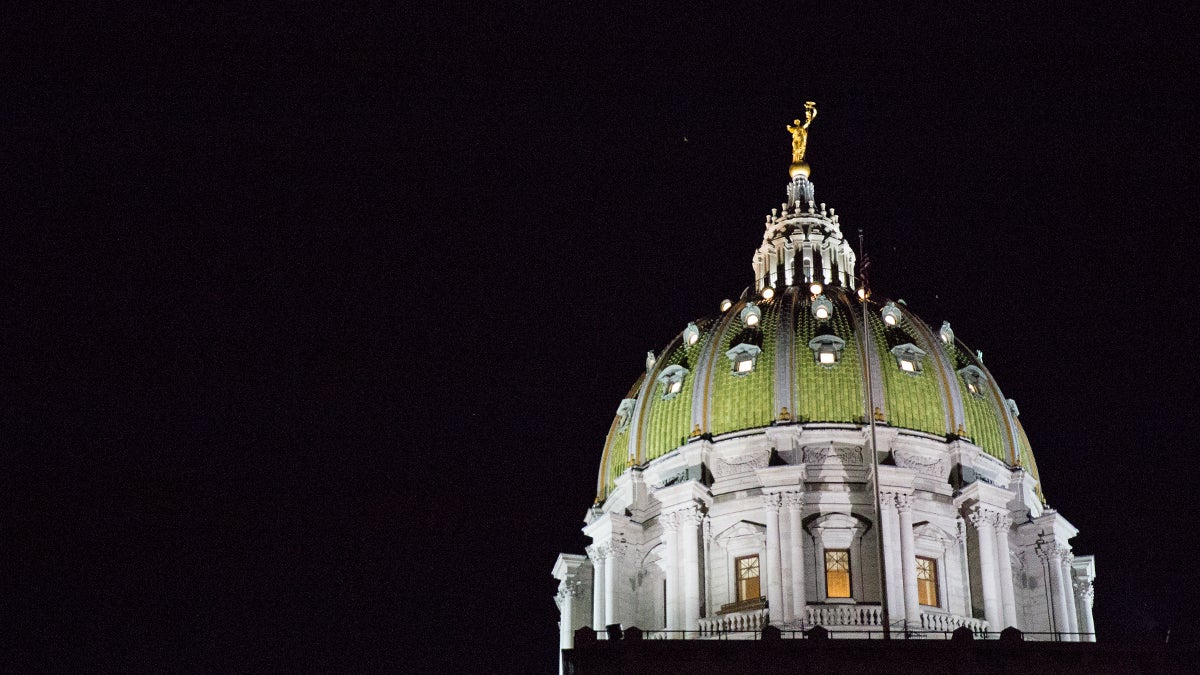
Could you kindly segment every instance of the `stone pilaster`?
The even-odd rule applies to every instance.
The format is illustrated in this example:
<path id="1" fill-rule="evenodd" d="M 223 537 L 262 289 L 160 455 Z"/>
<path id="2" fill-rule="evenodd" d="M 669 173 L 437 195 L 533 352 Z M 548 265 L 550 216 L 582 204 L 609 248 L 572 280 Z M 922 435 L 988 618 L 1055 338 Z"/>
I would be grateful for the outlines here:
<path id="1" fill-rule="evenodd" d="M 783 495 L 783 503 L 787 510 L 790 535 L 790 545 L 788 553 L 790 558 L 792 599 L 791 612 L 791 620 L 803 619 L 805 615 L 807 602 L 806 597 L 806 583 L 804 566 L 802 530 L 802 512 L 804 504 L 804 495 L 799 492 L 788 492 Z"/>
<path id="2" fill-rule="evenodd" d="M 608 547 L 603 545 L 595 545 L 585 548 L 592 561 L 593 567 L 593 610 L 592 627 L 598 631 L 603 631 L 606 625 L 607 616 L 605 600 L 606 566 L 606 560 L 609 554 Z"/>
<path id="3" fill-rule="evenodd" d="M 1012 516 L 1007 513 L 1001 513 L 996 515 L 996 526 L 995 530 L 996 542 L 997 570 L 999 577 L 1001 595 L 1003 606 L 1003 615 L 1004 625 L 991 628 L 998 631 L 1009 626 L 1020 628 L 1017 624 L 1017 610 L 1012 572 L 1012 568 L 1009 537 L 1009 532 L 1012 522 Z"/>
<path id="4" fill-rule="evenodd" d="M 763 495 L 764 506 L 766 514 L 767 595 L 770 619 L 772 623 L 781 622 L 785 613 L 783 609 L 781 569 L 781 558 L 779 528 L 779 514 L 781 506 L 781 499 L 779 493 L 768 493 Z"/>
<path id="5" fill-rule="evenodd" d="M 895 499 L 900 539 L 901 569 L 905 618 L 909 626 L 919 626 L 920 614 L 917 580 L 915 546 L 913 527 L 912 502 L 913 497 L 909 494 L 897 493 Z"/>
<path id="6" fill-rule="evenodd" d="M 979 550 L 979 560 L 985 619 L 989 622 L 989 630 L 995 631 L 1002 628 L 1004 616 L 998 580 L 995 530 L 997 513 L 992 509 L 977 505 L 971 508 L 968 516 L 975 528 L 978 536 Z"/>

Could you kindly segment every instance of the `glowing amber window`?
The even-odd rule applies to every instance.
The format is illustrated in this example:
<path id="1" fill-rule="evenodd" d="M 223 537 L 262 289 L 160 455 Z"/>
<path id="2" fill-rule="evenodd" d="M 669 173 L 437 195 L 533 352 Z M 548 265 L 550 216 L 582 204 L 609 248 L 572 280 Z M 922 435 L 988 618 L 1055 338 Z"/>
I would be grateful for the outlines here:
<path id="1" fill-rule="evenodd" d="M 825 559 L 826 595 L 831 598 L 851 598 L 850 572 L 850 559 L 848 550 L 825 550 Z"/>
<path id="2" fill-rule="evenodd" d="M 759 558 L 756 554 L 737 558 L 735 562 L 737 571 L 737 602 L 761 598 Z"/>
<path id="3" fill-rule="evenodd" d="M 919 605 L 938 606 L 938 594 L 937 565 L 934 559 L 923 557 L 916 557 Z"/>

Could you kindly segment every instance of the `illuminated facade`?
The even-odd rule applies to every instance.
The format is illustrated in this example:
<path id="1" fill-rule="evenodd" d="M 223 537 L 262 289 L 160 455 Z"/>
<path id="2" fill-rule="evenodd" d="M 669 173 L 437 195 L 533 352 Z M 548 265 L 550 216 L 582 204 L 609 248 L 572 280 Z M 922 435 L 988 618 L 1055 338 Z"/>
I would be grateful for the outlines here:
<path id="1" fill-rule="evenodd" d="M 1093 559 L 1070 552 L 1076 528 L 1045 502 L 1034 458 L 1014 401 L 1005 397 L 979 354 L 968 349 L 945 321 L 935 329 L 902 304 L 866 294 L 855 274 L 856 256 L 834 210 L 817 201 L 808 166 L 794 155 L 786 202 L 766 216 L 763 240 L 753 257 L 755 284 L 735 301 L 721 301 L 719 313 L 686 323 L 665 348 L 647 355 L 646 368 L 618 406 L 603 449 L 595 503 L 586 513 L 584 532 L 593 540 L 585 554 L 561 554 L 552 572 L 559 583 L 560 647 L 570 648 L 576 628 L 635 625 L 652 638 L 730 637 L 771 624 L 787 631 L 822 626 L 835 633 L 880 636 L 886 622 L 892 632 L 939 638 L 964 625 L 982 638 L 1013 625 L 1033 639 L 1092 640 Z"/>

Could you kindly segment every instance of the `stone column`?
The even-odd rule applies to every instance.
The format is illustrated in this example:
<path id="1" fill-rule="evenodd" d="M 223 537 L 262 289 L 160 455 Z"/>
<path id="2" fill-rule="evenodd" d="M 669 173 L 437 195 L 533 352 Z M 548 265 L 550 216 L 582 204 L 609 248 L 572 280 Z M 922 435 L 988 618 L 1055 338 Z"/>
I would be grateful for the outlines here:
<path id="1" fill-rule="evenodd" d="M 593 563 L 593 613 L 592 624 L 594 629 L 602 632 L 605 628 L 606 615 L 605 594 L 605 566 L 608 550 L 606 546 L 591 546 L 587 551 Z"/>
<path id="2" fill-rule="evenodd" d="M 1071 563 L 1073 559 L 1073 555 L 1067 550 L 1061 557 L 1061 564 L 1063 572 L 1064 584 L 1064 594 L 1067 600 L 1068 621 L 1071 633 L 1077 633 L 1080 631 L 1078 618 L 1078 610 L 1075 599 L 1074 584 L 1074 577 Z M 1071 641 L 1079 641 L 1079 635 L 1072 635 L 1067 638 Z"/>
<path id="3" fill-rule="evenodd" d="M 920 614 L 917 584 L 915 546 L 913 530 L 912 503 L 912 494 L 897 494 L 895 498 L 899 522 L 901 565 L 905 617 L 909 627 L 920 627 Z"/>
<path id="4" fill-rule="evenodd" d="M 1094 593 L 1093 582 L 1089 580 L 1076 580 L 1074 585 L 1081 622 L 1081 631 L 1088 634 L 1080 637 L 1082 641 L 1095 642 L 1095 629 L 1092 611 Z"/>
<path id="5" fill-rule="evenodd" d="M 1055 542 L 1038 542 L 1036 551 L 1048 568 L 1052 601 L 1052 614 L 1054 630 L 1058 632 L 1071 632 L 1071 624 L 1067 613 L 1066 590 L 1062 567 L 1060 562 L 1061 548 Z"/>
<path id="6" fill-rule="evenodd" d="M 696 506 L 689 506 L 679 511 L 680 523 L 680 543 L 682 550 L 681 580 L 683 585 L 681 595 L 684 602 L 684 619 L 682 628 L 687 631 L 697 631 L 700 616 L 701 572 L 699 561 L 699 529 L 703 518 Z"/>
<path id="7" fill-rule="evenodd" d="M 794 620 L 792 588 L 791 527 L 790 511 L 786 507 L 786 493 L 780 493 L 782 506 L 780 512 L 779 542 L 781 554 L 781 585 L 782 591 L 781 598 L 782 602 L 780 619 L 785 623 L 789 623 Z"/>
<path id="8" fill-rule="evenodd" d="M 703 557 L 705 572 L 703 587 L 704 587 L 704 610 L 701 614 L 708 615 L 715 614 L 712 598 L 712 584 L 709 578 L 711 567 L 712 556 L 711 553 L 713 536 L 711 518 L 706 515 L 703 520 L 702 527 L 702 533 L 704 545 L 703 552 Z"/>
<path id="9" fill-rule="evenodd" d="M 766 517 L 766 549 L 768 599 L 770 623 L 780 623 L 784 616 L 782 596 L 781 563 L 781 555 L 779 543 L 779 513 L 781 505 L 780 495 L 776 493 L 763 494 Z"/>
<path id="10" fill-rule="evenodd" d="M 620 623 L 616 608 L 618 587 L 616 579 L 620 562 L 628 546 L 617 542 L 611 542 L 607 548 L 607 559 L 604 567 L 605 609 L 605 625 Z"/>
<path id="11" fill-rule="evenodd" d="M 1012 521 L 1011 515 L 1007 513 L 998 514 L 996 525 L 996 545 L 997 563 L 1003 607 L 1004 626 L 993 628 L 993 630 L 999 630 L 1010 626 L 1017 627 L 1017 610 L 1012 573 L 1012 566 L 1010 556 L 1009 531 Z"/>
<path id="12" fill-rule="evenodd" d="M 903 579 L 901 572 L 899 523 L 894 492 L 885 492 L 880 495 L 883 544 L 882 556 L 885 572 L 889 619 L 892 624 L 905 618 L 904 604 Z"/>
<path id="13" fill-rule="evenodd" d="M 791 563 L 792 613 L 793 620 L 798 619 L 803 620 L 806 614 L 806 582 L 804 568 L 802 529 L 802 511 L 804 503 L 804 495 L 799 492 L 790 492 L 783 495 L 783 500 L 788 512 L 791 544 L 789 550 L 789 555 Z"/>
<path id="14" fill-rule="evenodd" d="M 995 512 L 977 505 L 971 508 L 970 518 L 977 531 L 979 547 L 979 559 L 985 618 L 989 625 L 989 631 L 998 631 L 1003 629 L 1003 613 L 1000 594 L 998 587 L 996 565 Z"/>
<path id="15" fill-rule="evenodd" d="M 678 514 L 671 513 L 661 515 L 659 519 L 663 532 L 663 536 L 665 545 L 663 554 L 666 579 L 666 589 L 665 615 L 666 630 L 679 630 L 679 590 L 680 586 L 678 556 L 678 537 L 679 521 Z M 668 637 L 676 637 L 674 634 Z"/>
<path id="16" fill-rule="evenodd" d="M 581 594 L 580 584 L 579 580 L 564 580 L 560 585 L 558 596 L 560 612 L 560 649 L 568 649 L 573 648 L 573 638 L 575 626 L 573 625 L 574 609 L 574 602 Z"/>

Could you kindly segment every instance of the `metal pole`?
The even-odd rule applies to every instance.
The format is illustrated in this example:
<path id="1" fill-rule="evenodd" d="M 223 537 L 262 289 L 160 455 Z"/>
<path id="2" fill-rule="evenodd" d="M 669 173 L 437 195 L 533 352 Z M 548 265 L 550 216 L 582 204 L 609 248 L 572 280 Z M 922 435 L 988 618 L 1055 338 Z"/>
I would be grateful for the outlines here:
<path id="1" fill-rule="evenodd" d="M 864 343 L 862 352 L 865 364 L 867 399 L 867 416 L 870 428 L 871 464 L 871 480 L 873 487 L 873 501 L 876 536 L 878 547 L 878 562 L 879 584 L 881 596 L 881 618 L 883 625 L 883 639 L 891 640 L 884 544 L 882 531 L 881 502 L 877 467 L 878 461 L 877 440 L 870 354 L 871 335 L 868 320 L 868 296 L 865 270 L 866 256 L 863 244 L 863 231 L 859 229 L 859 251 L 864 263 L 860 268 L 859 279 L 861 292 L 862 315 Z"/>

